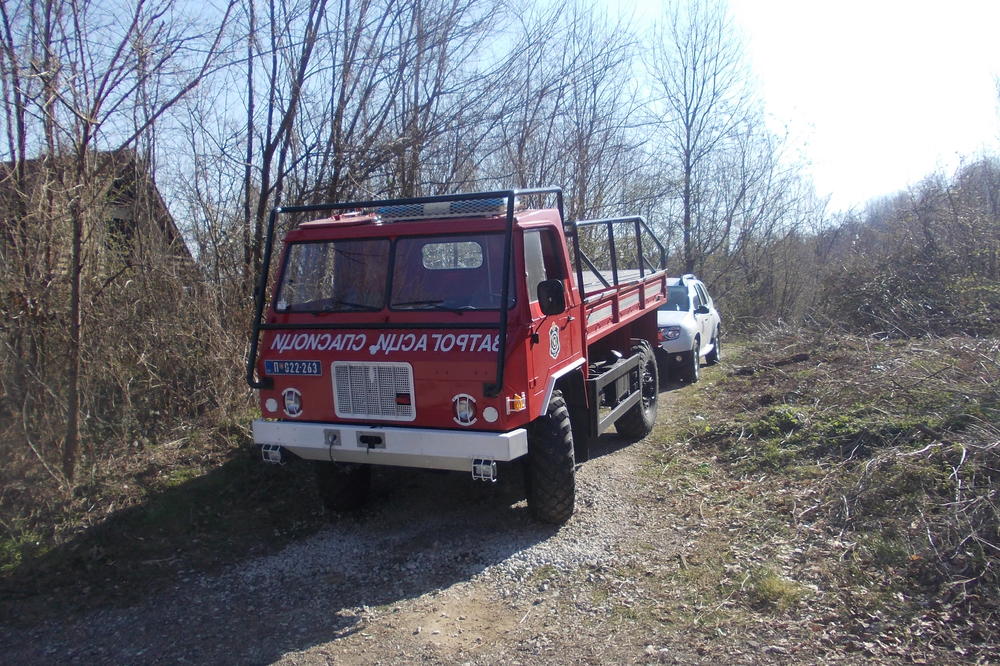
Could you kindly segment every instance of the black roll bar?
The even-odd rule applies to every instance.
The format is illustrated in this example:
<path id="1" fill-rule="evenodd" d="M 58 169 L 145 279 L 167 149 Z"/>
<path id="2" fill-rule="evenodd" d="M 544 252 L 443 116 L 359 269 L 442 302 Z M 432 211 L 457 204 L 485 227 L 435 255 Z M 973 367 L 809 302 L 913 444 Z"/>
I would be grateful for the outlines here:
<path id="1" fill-rule="evenodd" d="M 484 392 L 487 397 L 497 397 L 502 390 L 507 346 L 507 327 L 509 316 L 510 281 L 512 264 L 514 214 L 517 197 L 544 194 L 555 194 L 561 224 L 565 224 L 563 194 L 560 187 L 545 187 L 443 195 L 409 198 L 327 203 L 276 207 L 270 212 L 261 269 L 255 292 L 255 313 L 246 370 L 247 384 L 254 389 L 267 389 L 273 387 L 273 378 L 267 377 L 255 378 L 255 369 L 259 348 L 259 339 L 261 330 L 304 328 L 337 328 L 342 326 L 324 324 L 316 325 L 304 324 L 286 325 L 264 324 L 262 320 L 274 241 L 274 228 L 278 214 L 307 213 L 351 209 L 373 209 L 385 206 L 416 205 L 460 201 L 469 201 L 498 198 L 506 199 L 506 214 L 501 304 L 499 322 L 499 341 L 495 383 L 485 385 Z M 395 327 L 435 328 L 440 325 L 415 326 L 403 325 Z M 469 327 L 476 328 L 494 326 L 478 324 Z M 380 324 L 378 328 L 386 327 Z"/>
<path id="2" fill-rule="evenodd" d="M 619 284 L 616 243 L 614 231 L 615 225 L 632 224 L 636 239 L 637 262 L 641 278 L 645 277 L 645 270 L 647 266 L 654 272 L 666 269 L 667 253 L 665 248 L 649 227 L 643 216 L 624 216 L 626 217 L 595 219 L 567 223 L 567 232 L 572 235 L 576 261 L 577 282 L 582 296 L 586 295 L 583 277 L 583 265 L 586 264 L 595 277 L 607 287 Z M 580 249 L 578 228 L 601 225 L 607 226 L 612 274 L 612 283 L 608 281 L 596 267 L 593 261 Z M 642 252 L 642 229 L 647 232 L 659 251 L 660 267 L 656 268 Z"/>

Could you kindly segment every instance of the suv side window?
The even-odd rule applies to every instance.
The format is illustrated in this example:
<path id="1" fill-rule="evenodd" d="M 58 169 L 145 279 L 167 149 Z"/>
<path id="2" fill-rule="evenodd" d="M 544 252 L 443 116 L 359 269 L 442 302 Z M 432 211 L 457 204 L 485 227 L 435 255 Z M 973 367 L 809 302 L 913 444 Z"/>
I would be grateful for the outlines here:
<path id="1" fill-rule="evenodd" d="M 695 284 L 695 288 L 699 295 L 699 298 L 702 304 L 710 304 L 711 300 L 702 284 Z"/>
<path id="2" fill-rule="evenodd" d="M 693 288 L 690 290 L 693 292 L 692 296 L 692 309 L 696 309 L 701 306 L 704 302 L 702 295 L 697 286 L 698 285 L 693 285 Z"/>

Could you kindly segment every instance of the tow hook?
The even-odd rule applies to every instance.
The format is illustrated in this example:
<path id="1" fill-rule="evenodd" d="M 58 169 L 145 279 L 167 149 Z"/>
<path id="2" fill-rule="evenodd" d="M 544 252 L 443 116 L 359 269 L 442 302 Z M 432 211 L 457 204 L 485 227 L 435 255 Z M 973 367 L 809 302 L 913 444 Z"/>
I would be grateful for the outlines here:
<path id="1" fill-rule="evenodd" d="M 263 461 L 272 464 L 284 464 L 282 449 L 280 445 L 274 444 L 264 444 L 261 448 Z"/>
<path id="2" fill-rule="evenodd" d="M 478 480 L 487 481 L 495 483 L 497 479 L 497 466 L 495 461 L 486 459 L 474 459 L 472 467 L 472 476 L 473 480 Z"/>

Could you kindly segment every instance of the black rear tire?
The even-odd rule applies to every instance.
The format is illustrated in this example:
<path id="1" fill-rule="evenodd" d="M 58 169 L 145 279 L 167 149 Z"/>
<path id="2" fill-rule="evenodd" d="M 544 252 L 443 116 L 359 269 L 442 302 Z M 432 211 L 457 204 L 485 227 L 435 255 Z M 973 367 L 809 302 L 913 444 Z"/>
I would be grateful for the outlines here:
<path id="1" fill-rule="evenodd" d="M 561 391 L 554 390 L 546 413 L 531 423 L 528 428 L 528 450 L 525 473 L 528 507 L 534 517 L 541 522 L 556 524 L 565 523 L 573 514 L 575 503 L 575 470 L 574 447 L 570 417 Z"/>
<path id="2" fill-rule="evenodd" d="M 619 435 L 631 439 L 641 439 L 650 433 L 655 425 L 659 384 L 658 379 L 659 375 L 654 350 L 644 341 L 632 347 L 633 354 L 638 354 L 641 358 L 640 366 L 641 400 L 615 422 L 616 429 Z"/>
<path id="3" fill-rule="evenodd" d="M 315 472 L 318 490 L 324 506 L 329 512 L 336 512 L 355 511 L 363 506 L 367 500 L 371 482 L 371 469 L 370 465 L 334 462 L 316 462 L 315 467 Z"/>

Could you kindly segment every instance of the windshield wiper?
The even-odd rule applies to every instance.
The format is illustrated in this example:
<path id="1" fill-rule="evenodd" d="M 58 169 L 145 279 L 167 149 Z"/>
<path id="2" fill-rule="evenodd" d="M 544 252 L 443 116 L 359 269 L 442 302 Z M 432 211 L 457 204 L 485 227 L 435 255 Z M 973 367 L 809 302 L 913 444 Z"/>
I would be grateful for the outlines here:
<path id="1" fill-rule="evenodd" d="M 325 306 L 319 309 L 310 311 L 314 314 L 318 315 L 341 310 L 343 308 L 350 308 L 368 311 L 378 311 L 380 307 L 338 299 L 326 299 Z"/>
<path id="2" fill-rule="evenodd" d="M 467 305 L 458 307 L 444 306 L 444 299 L 428 299 L 426 300 L 417 300 L 391 304 L 391 308 L 409 308 L 416 309 L 437 310 L 462 313 L 467 310 L 473 310 L 477 308 Z"/>
<path id="3" fill-rule="evenodd" d="M 392 303 L 390 307 L 397 308 L 416 307 L 433 308 L 438 306 L 444 302 L 443 299 L 435 299 L 433 300 L 417 300 L 398 303 Z"/>

